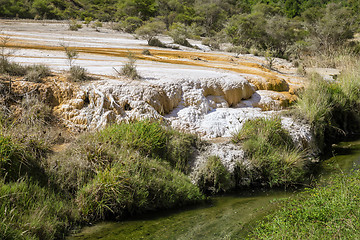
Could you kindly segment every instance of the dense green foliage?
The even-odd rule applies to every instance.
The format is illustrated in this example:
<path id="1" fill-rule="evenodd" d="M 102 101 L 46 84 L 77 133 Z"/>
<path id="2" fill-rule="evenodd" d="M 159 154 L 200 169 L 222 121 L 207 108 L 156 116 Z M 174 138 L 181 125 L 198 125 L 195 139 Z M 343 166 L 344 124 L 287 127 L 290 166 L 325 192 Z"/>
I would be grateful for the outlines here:
<path id="1" fill-rule="evenodd" d="M 221 43 L 229 42 L 246 50 L 257 49 L 263 56 L 266 51 L 271 51 L 274 56 L 297 59 L 304 55 L 313 55 L 319 51 L 328 51 L 336 47 L 347 45 L 354 46 L 346 40 L 351 39 L 355 31 L 359 29 L 359 20 L 360 2 L 352 0 L 343 1 L 337 0 L 308 1 L 288 0 L 252 0 L 240 1 L 228 0 L 224 1 L 196 0 L 179 1 L 155 0 L 109 0 L 105 1 L 85 0 L 64 1 L 54 0 L 49 1 L 41 0 L 3 0 L 0 9 L 0 17 L 13 17 L 43 19 L 69 19 L 69 30 L 77 30 L 83 26 L 76 20 L 83 20 L 86 25 L 91 26 L 98 31 L 102 25 L 101 21 L 113 21 L 112 28 L 130 33 L 136 32 L 138 36 L 147 40 L 150 46 L 164 46 L 154 37 L 166 31 L 174 39 L 174 43 L 186 46 L 192 47 L 187 38 L 199 39 L 205 37 L 203 43 L 214 49 L 218 49 Z"/>
<path id="2" fill-rule="evenodd" d="M 316 188 L 307 190 L 294 199 L 283 203 L 281 208 L 273 214 L 267 217 L 252 233 L 251 239 L 357 239 L 360 237 L 359 233 L 360 227 L 359 221 L 360 213 L 359 209 L 360 199 L 360 171 L 355 171 L 350 175 L 340 174 L 328 180 L 326 186 L 320 186 Z"/>
<path id="3" fill-rule="evenodd" d="M 3 0 L 0 9 L 0 15 L 4 17 L 9 17 L 32 18 L 37 17 L 53 19 L 65 19 L 81 17 L 81 18 L 90 17 L 106 21 L 111 20 L 115 20 L 124 17 L 138 17 L 143 20 L 147 20 L 151 17 L 162 16 L 170 26 L 173 21 L 186 23 L 197 22 L 201 23 L 212 30 L 216 30 L 225 18 L 240 13 L 249 13 L 255 4 L 262 3 L 281 9 L 282 13 L 291 18 L 296 16 L 300 16 L 303 12 L 311 8 L 317 8 L 322 7 L 330 2 L 339 2 L 344 6 L 348 7 L 354 12 L 360 10 L 360 4 L 356 1 L 350 0 L 346 1 L 334 0 L 325 0 L 319 1 L 309 0 L 300 2 L 296 0 L 256 0 L 236 1 L 232 0 L 220 1 L 211 1 L 205 0 L 197 1 L 191 0 L 181 1 L 177 0 L 173 1 L 161 0 L 109 0 L 105 1 L 85 0 L 64 1 L 54 0 L 49 1 L 41 0 L 32 0 L 28 1 L 22 0 Z"/>
<path id="4" fill-rule="evenodd" d="M 299 150 L 295 148 L 291 138 L 288 132 L 282 128 L 281 122 L 280 118 L 270 118 L 268 119 L 261 118 L 246 121 L 240 131 L 232 137 L 235 143 L 241 143 L 244 150 L 248 156 L 258 174 L 253 175 L 260 177 L 260 181 L 268 184 L 271 186 L 275 186 L 298 183 L 302 181 L 305 173 L 305 163 L 303 155 Z"/>

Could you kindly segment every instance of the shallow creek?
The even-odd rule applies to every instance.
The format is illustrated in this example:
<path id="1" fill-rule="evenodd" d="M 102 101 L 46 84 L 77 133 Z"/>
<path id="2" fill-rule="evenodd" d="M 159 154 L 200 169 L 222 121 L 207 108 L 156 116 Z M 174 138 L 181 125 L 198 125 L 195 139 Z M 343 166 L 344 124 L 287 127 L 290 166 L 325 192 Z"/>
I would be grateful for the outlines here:
<path id="1" fill-rule="evenodd" d="M 81 232 L 68 238 L 69 240 L 82 239 L 181 239 L 241 239 L 245 237 L 255 222 L 277 207 L 275 199 L 288 198 L 297 193 L 292 191 L 278 190 L 248 190 L 247 192 L 215 197 L 211 198 L 211 202 L 190 208 L 186 208 L 163 212 L 151 213 L 126 221 L 118 222 L 108 222 L 100 223 L 94 226 L 84 228 Z M 327 155 L 332 156 L 322 162 L 316 174 L 318 177 L 325 178 L 332 173 L 339 171 L 347 172 L 360 167 L 360 140 L 351 142 L 345 142 L 335 145 L 332 152 Z"/>

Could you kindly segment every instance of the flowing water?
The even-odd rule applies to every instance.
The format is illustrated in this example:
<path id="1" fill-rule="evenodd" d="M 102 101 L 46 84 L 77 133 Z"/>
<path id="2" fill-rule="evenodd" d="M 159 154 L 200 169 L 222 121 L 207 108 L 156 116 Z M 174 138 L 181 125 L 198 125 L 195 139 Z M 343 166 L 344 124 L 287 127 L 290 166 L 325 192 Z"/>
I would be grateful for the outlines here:
<path id="1" fill-rule="evenodd" d="M 157 213 L 150 213 L 131 220 L 119 222 L 104 222 L 91 227 L 86 227 L 79 233 L 70 237 L 71 240 L 80 239 L 165 239 L 241 239 L 245 237 L 255 222 L 276 208 L 276 199 L 288 198 L 297 193 L 292 191 L 276 190 L 269 190 L 265 191 L 257 190 L 250 190 L 245 193 L 233 194 L 224 196 L 214 197 L 210 203 L 205 204 L 191 208 L 175 210 Z M 317 173 L 318 178 L 326 178 L 332 173 L 339 171 L 347 172 L 359 168 L 360 164 L 360 141 L 354 141 L 341 143 L 333 147 L 333 151 L 327 155 L 333 156 L 322 162 Z"/>

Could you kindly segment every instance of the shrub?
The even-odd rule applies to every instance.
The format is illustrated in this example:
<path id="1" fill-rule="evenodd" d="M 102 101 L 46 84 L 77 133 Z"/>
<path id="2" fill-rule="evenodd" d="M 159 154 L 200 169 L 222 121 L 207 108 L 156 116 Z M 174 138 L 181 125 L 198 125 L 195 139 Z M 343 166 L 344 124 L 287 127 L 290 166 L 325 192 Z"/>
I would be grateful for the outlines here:
<path id="1" fill-rule="evenodd" d="M 168 47 L 162 42 L 158 39 L 156 38 L 152 38 L 152 39 L 148 41 L 148 45 L 151 46 L 159 47 L 164 48 Z"/>
<path id="2" fill-rule="evenodd" d="M 261 118 L 246 121 L 243 125 L 240 131 L 233 136 L 233 141 L 236 143 L 241 143 L 246 154 L 252 163 L 261 181 L 263 181 L 271 186 L 278 186 L 299 183 L 303 178 L 305 171 L 305 163 L 303 155 L 300 151 L 296 149 L 288 132 L 282 128 L 280 117 L 267 119 Z"/>
<path id="3" fill-rule="evenodd" d="M 86 70 L 86 69 L 80 66 L 75 65 L 70 67 L 70 75 L 68 76 L 68 80 L 72 81 L 79 82 L 85 81 L 90 79 Z"/>
<path id="4" fill-rule="evenodd" d="M 148 56 L 152 55 L 149 49 L 144 49 L 142 52 L 143 55 L 150 55 Z"/>
<path id="5" fill-rule="evenodd" d="M 89 24 L 93 21 L 93 18 L 91 17 L 85 17 L 84 20 L 84 25 L 85 23 L 88 28 Z"/>
<path id="6" fill-rule="evenodd" d="M 196 175 L 196 184 L 202 192 L 207 193 L 214 194 L 226 191 L 230 189 L 232 184 L 231 180 L 231 176 L 229 172 L 222 163 L 219 157 L 215 156 L 210 156 L 207 160 L 205 164 L 201 167 Z"/>
<path id="7" fill-rule="evenodd" d="M 79 31 L 77 30 L 82 28 L 82 25 L 77 22 L 77 21 L 73 19 L 69 21 L 69 30 L 74 31 Z"/>
<path id="8" fill-rule="evenodd" d="M 213 50 L 219 50 L 220 48 L 220 43 L 218 39 L 213 37 L 214 38 L 203 38 L 202 43 L 202 44 L 210 47 L 212 51 Z"/>
<path id="9" fill-rule="evenodd" d="M 141 78 L 137 71 L 136 66 L 135 64 L 136 60 L 133 54 L 131 52 L 128 56 L 128 62 L 125 63 L 122 67 L 120 71 L 118 71 L 115 69 L 114 69 L 117 73 L 117 74 L 121 76 L 125 76 L 133 80 L 139 79 Z"/>
<path id="10" fill-rule="evenodd" d="M 0 59 L 0 73 L 4 74 L 8 74 L 12 76 L 23 76 L 25 75 L 27 71 L 27 67 L 14 62 L 12 62 L 6 58 L 4 59 Z"/>
<path id="11" fill-rule="evenodd" d="M 249 50 L 247 48 L 240 46 L 233 46 L 226 49 L 227 52 L 235 53 L 235 57 L 237 57 L 241 54 L 249 54 Z"/>
<path id="12" fill-rule="evenodd" d="M 182 45 L 188 47 L 193 47 L 188 41 L 186 38 L 188 37 L 187 29 L 186 28 L 185 24 L 179 23 L 173 23 L 173 24 L 170 28 L 168 35 L 173 39 L 174 43 Z"/>
<path id="13" fill-rule="evenodd" d="M 27 72 L 25 76 L 25 80 L 38 83 L 45 77 L 50 76 L 51 74 L 50 68 L 45 65 L 35 65 L 28 67 L 28 68 Z"/>
<path id="14" fill-rule="evenodd" d="M 147 40 L 149 45 L 150 41 L 158 35 L 164 32 L 164 31 L 166 27 L 165 23 L 161 21 L 151 21 L 147 22 L 143 25 L 137 29 L 136 29 L 135 33 L 141 38 Z"/>
<path id="15" fill-rule="evenodd" d="M 63 47 L 68 63 L 70 68 L 71 68 L 74 62 L 78 57 L 79 55 L 77 49 L 73 48 L 70 48 L 69 45 L 63 42 L 64 43 L 60 43 L 60 46 Z"/>
<path id="16" fill-rule="evenodd" d="M 91 26 L 93 28 L 98 32 L 99 32 L 101 27 L 103 26 L 102 22 L 101 22 L 97 20 L 98 21 L 93 22 Z"/>
<path id="17" fill-rule="evenodd" d="M 123 31 L 127 33 L 134 33 L 136 29 L 140 27 L 141 26 L 143 22 L 140 18 L 136 17 L 127 17 L 126 19 L 118 24 L 118 29 Z"/>

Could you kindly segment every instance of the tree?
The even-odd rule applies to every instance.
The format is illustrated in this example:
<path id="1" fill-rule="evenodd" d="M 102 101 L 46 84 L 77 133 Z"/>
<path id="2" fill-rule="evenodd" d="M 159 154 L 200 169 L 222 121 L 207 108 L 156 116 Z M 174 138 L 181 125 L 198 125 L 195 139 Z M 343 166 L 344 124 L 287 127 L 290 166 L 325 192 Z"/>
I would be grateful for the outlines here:
<path id="1" fill-rule="evenodd" d="M 139 37 L 148 41 L 148 43 L 157 36 L 165 31 L 165 23 L 161 21 L 150 21 L 148 22 L 136 30 L 135 32 Z"/>
<path id="2" fill-rule="evenodd" d="M 156 0 L 126 0 L 122 5 L 123 10 L 125 14 L 125 15 L 130 16 L 138 17 L 142 19 L 141 20 L 145 21 L 151 18 L 152 17 L 154 17 L 157 10 L 157 5 L 155 1 Z"/>

